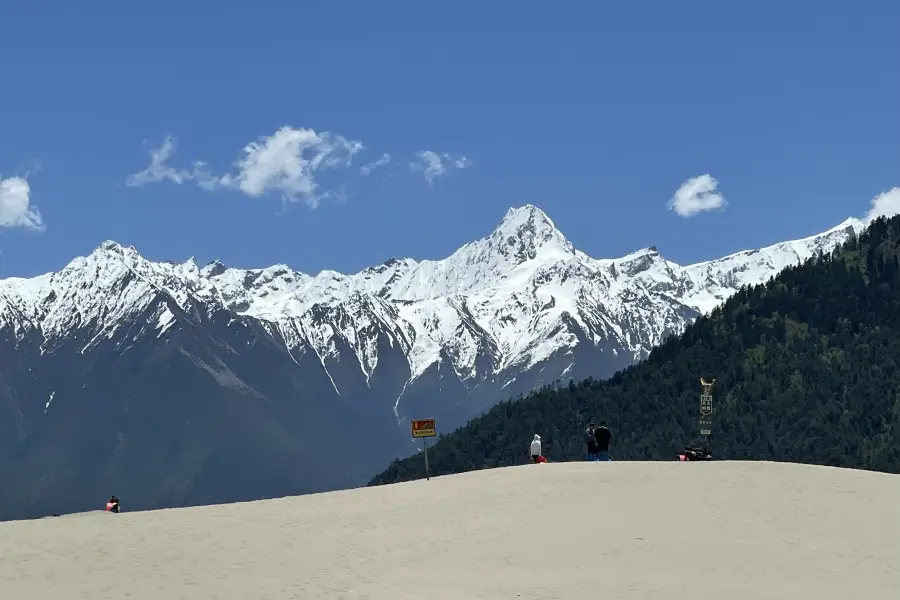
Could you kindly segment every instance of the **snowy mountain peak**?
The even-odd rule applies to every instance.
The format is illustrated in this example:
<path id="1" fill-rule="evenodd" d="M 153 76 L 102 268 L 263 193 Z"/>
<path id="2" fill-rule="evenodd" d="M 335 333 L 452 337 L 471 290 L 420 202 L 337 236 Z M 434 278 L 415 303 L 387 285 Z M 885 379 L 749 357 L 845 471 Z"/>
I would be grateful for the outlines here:
<path id="1" fill-rule="evenodd" d="M 510 208 L 499 225 L 488 238 L 488 244 L 497 251 L 519 263 L 537 258 L 539 253 L 548 251 L 553 254 L 561 254 L 574 255 L 575 251 L 572 245 L 556 227 L 551 219 L 541 210 L 535 206 L 527 204 L 521 207 Z"/>
<path id="2" fill-rule="evenodd" d="M 111 240 L 106 240 L 98 246 L 97 250 L 104 251 L 118 251 L 123 247 L 117 241 Z"/>
<path id="3" fill-rule="evenodd" d="M 609 261 L 599 261 L 602 262 L 610 262 L 614 272 L 619 275 L 633 276 L 657 267 L 666 269 L 668 264 L 666 260 L 661 256 L 655 247 L 649 247 L 638 250 L 620 258 Z"/>
<path id="4" fill-rule="evenodd" d="M 554 229 L 556 228 L 549 216 L 539 208 L 531 204 L 526 204 L 519 207 L 510 207 L 498 227 L 498 229 L 506 228 L 517 229 L 524 224 L 531 223 L 539 223 L 543 226 Z"/>
<path id="5" fill-rule="evenodd" d="M 842 232 L 852 228 L 857 233 L 861 232 L 867 226 L 864 222 L 856 218 L 851 217 L 824 233 L 827 234 L 840 231 Z"/>
<path id="6" fill-rule="evenodd" d="M 221 261 L 217 260 L 213 260 L 202 268 L 200 272 L 202 276 L 207 278 L 211 277 L 215 277 L 220 275 L 226 271 L 226 267 Z"/>
<path id="7" fill-rule="evenodd" d="M 93 256 L 101 256 L 111 254 L 122 257 L 137 254 L 137 249 L 133 246 L 126 246 L 114 240 L 106 240 L 99 245 L 91 254 Z"/>

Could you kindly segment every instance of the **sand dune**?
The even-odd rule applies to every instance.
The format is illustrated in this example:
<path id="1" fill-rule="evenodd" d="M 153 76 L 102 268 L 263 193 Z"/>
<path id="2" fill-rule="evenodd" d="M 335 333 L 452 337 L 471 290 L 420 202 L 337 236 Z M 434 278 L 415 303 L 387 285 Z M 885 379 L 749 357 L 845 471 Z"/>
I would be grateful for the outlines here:
<path id="1" fill-rule="evenodd" d="M 651 598 L 667 599 L 896 599 L 900 593 L 900 476 L 812 466 L 725 462 L 703 463 L 589 463 L 534 465 L 478 472 L 382 487 L 249 503 L 112 515 L 92 512 L 62 518 L 0 523 L 0 586 L 3 598 L 155 600 L 198 599 L 242 600 L 303 598 L 393 600 L 550 599 Z"/>

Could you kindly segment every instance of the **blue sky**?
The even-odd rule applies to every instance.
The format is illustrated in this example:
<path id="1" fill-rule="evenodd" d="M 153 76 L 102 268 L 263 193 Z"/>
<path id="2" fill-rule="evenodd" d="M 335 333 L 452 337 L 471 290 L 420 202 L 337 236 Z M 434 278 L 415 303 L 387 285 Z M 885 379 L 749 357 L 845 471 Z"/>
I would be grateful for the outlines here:
<path id="1" fill-rule="evenodd" d="M 689 263 L 824 230 L 851 216 L 864 217 L 874 196 L 900 185 L 900 2 L 726 2 L 483 2 L 186 2 L 92 2 L 83 7 L 60 1 L 4 4 L 0 10 L 0 99 L 0 276 L 28 276 L 59 268 L 110 238 L 134 246 L 151 259 L 212 261 L 245 267 L 283 263 L 313 273 L 325 268 L 351 272 L 394 256 L 442 258 L 464 243 L 489 233 L 509 207 L 531 203 L 543 208 L 576 246 L 595 257 L 614 257 L 651 244 L 676 262 Z M 721 206 L 685 217 L 667 205 L 683 182 L 703 176 L 710 196 L 693 197 L 695 208 Z M 166 162 L 145 172 L 169 135 L 173 144 Z M 364 176 L 360 169 L 386 154 L 392 160 Z M 897 207 L 897 195 L 882 200 Z"/>

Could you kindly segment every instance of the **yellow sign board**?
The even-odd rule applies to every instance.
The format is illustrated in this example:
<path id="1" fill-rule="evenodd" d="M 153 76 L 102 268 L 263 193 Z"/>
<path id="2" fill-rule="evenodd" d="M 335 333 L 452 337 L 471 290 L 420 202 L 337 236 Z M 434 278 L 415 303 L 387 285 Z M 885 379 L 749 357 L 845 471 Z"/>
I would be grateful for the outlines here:
<path id="1" fill-rule="evenodd" d="M 412 434 L 413 438 L 436 437 L 436 430 L 435 419 L 418 419 L 411 421 Z"/>

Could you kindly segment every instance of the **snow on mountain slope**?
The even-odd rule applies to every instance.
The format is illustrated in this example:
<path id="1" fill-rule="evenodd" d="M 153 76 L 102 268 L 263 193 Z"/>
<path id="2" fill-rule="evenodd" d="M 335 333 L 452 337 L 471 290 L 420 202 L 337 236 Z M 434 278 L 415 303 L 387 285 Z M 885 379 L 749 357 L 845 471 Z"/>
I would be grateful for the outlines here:
<path id="1" fill-rule="evenodd" d="M 102 335 L 111 336 L 132 317 L 141 313 L 163 295 L 185 304 L 189 296 L 180 283 L 176 274 L 184 270 L 183 264 L 170 274 L 168 270 L 139 256 L 133 248 L 125 249 L 114 243 L 106 242 L 89 256 L 76 258 L 60 272 L 47 274 L 31 279 L 12 278 L 0 282 L 0 326 L 9 325 L 17 335 L 23 335 L 32 329 L 42 331 L 46 343 L 76 329 L 88 329 L 95 334 L 83 351 Z M 160 328 L 164 329 L 172 320 L 164 307 L 157 316 Z"/>
<path id="2" fill-rule="evenodd" d="M 312 348 L 320 362 L 340 360 L 341 348 L 350 348 L 367 382 L 378 367 L 380 343 L 400 350 L 409 362 L 410 382 L 447 358 L 460 380 L 501 377 L 506 382 L 551 358 L 569 353 L 584 339 L 638 361 L 667 335 L 679 333 L 697 314 L 709 312 L 744 285 L 761 284 L 787 266 L 834 248 L 865 225 L 853 218 L 822 234 L 684 267 L 664 259 L 655 249 L 643 249 L 618 259 L 594 259 L 575 249 L 542 210 L 529 205 L 511 209 L 490 236 L 467 244 L 442 261 L 392 260 L 350 275 L 325 270 L 314 277 L 279 264 L 265 269 L 236 269 L 214 262 L 200 269 L 193 259 L 181 264 L 148 261 L 133 248 L 106 241 L 87 257 L 78 257 L 61 271 L 30 279 L 0 280 L 0 327 L 9 326 L 19 335 L 37 328 L 48 342 L 78 328 L 89 328 L 94 336 L 110 335 L 132 316 L 141 314 L 156 301 L 160 307 L 151 326 L 159 334 L 204 306 L 215 306 L 267 322 L 279 332 L 293 358 Z M 490 372 L 477 372 L 479 356 L 490 357 Z M 176 304 L 184 313 L 178 318 L 160 298 Z M 341 381 L 333 382 L 339 394 Z"/>
<path id="3" fill-rule="evenodd" d="M 683 298 L 684 303 L 697 307 L 702 313 L 707 313 L 720 304 L 742 286 L 763 283 L 783 269 L 809 259 L 818 253 L 827 253 L 846 241 L 852 231 L 858 234 L 865 228 L 864 222 L 851 217 L 839 225 L 823 233 L 798 240 L 785 242 L 757 250 L 742 251 L 716 260 L 700 263 L 683 268 L 683 272 L 693 285 Z"/>

